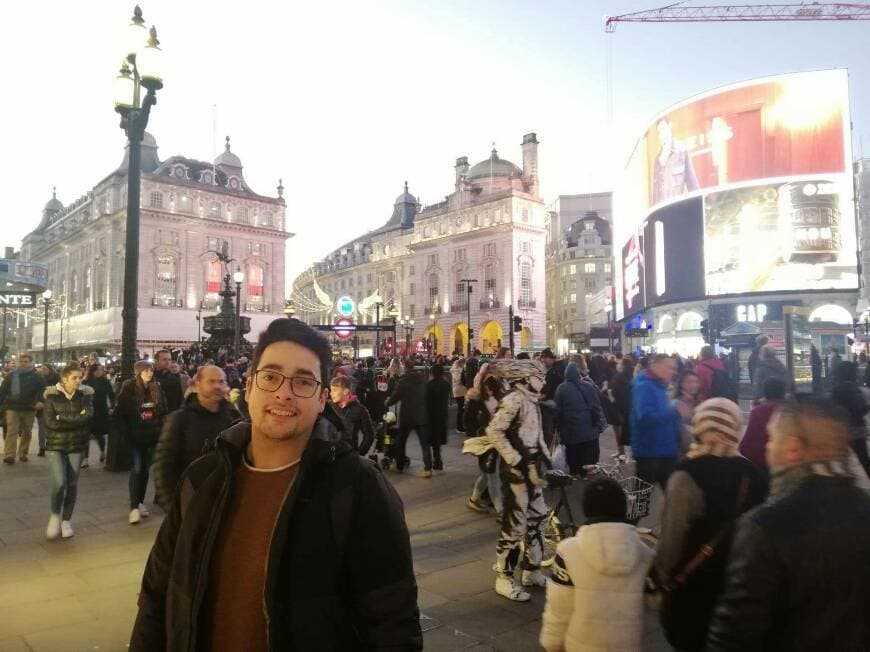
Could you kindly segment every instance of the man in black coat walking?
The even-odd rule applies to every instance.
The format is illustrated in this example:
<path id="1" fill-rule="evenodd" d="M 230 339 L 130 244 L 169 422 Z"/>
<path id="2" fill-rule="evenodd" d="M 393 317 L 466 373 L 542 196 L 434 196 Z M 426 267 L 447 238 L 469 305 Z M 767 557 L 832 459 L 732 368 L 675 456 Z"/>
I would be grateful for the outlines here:
<path id="1" fill-rule="evenodd" d="M 154 467 L 155 493 L 159 504 L 166 512 L 171 506 L 176 487 L 185 469 L 197 459 L 211 450 L 218 435 L 241 419 L 241 415 L 227 398 L 229 388 L 223 370 L 213 364 L 199 368 L 193 380 L 194 389 L 181 408 L 169 414 L 164 422 L 154 455 Z"/>
<path id="2" fill-rule="evenodd" d="M 870 544 L 870 495 L 856 486 L 845 465 L 849 437 L 847 417 L 837 408 L 816 398 L 784 403 L 770 422 L 767 455 L 772 474 L 771 498 L 763 505 L 744 516 L 739 523 L 728 566 L 725 585 L 708 631 L 707 650 L 740 652 L 762 650 L 798 652 L 805 650 L 870 650 L 870 622 L 865 613 L 870 600 L 870 563 L 866 560 Z"/>
<path id="3" fill-rule="evenodd" d="M 430 368 L 431 378 L 426 386 L 426 403 L 430 433 L 430 443 L 433 453 L 433 470 L 443 470 L 443 461 L 441 455 L 441 447 L 447 444 L 447 418 L 449 398 L 452 392 L 452 386 L 444 377 L 444 367 L 438 363 Z"/>
<path id="4" fill-rule="evenodd" d="M 334 408 L 344 421 L 347 427 L 345 433 L 351 446 L 362 455 L 366 455 L 374 442 L 375 434 L 371 417 L 368 411 L 351 391 L 351 381 L 345 376 L 337 376 L 330 382 L 330 397 Z M 361 432 L 363 436 L 360 443 L 359 436 Z"/>
<path id="5" fill-rule="evenodd" d="M 429 419 L 426 407 L 426 380 L 422 373 L 415 371 L 414 360 L 406 359 L 404 363 L 405 372 L 399 379 L 395 389 L 387 401 L 388 407 L 401 402 L 398 418 L 399 433 L 394 450 L 397 468 L 401 472 L 405 467 L 405 453 L 407 440 L 412 430 L 416 430 L 420 443 L 424 465 L 421 477 L 428 478 L 432 477 L 432 455 L 429 437 Z"/>
<path id="6" fill-rule="evenodd" d="M 168 412 L 172 412 L 181 407 L 184 399 L 182 385 L 180 377 L 170 371 L 171 359 L 171 353 L 167 350 L 161 350 L 156 352 L 155 357 L 155 378 L 162 390 L 166 399 Z"/>

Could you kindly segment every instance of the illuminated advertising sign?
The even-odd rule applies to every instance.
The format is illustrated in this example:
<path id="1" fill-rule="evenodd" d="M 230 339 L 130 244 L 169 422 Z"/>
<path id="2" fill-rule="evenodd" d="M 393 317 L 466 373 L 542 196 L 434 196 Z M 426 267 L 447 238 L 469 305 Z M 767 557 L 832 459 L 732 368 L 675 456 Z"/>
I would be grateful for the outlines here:
<path id="1" fill-rule="evenodd" d="M 350 296 L 340 296 L 336 303 L 336 309 L 338 313 L 346 317 L 353 315 L 355 308 L 355 304 L 353 300 Z"/>
<path id="2" fill-rule="evenodd" d="M 614 237 L 625 248 L 641 242 L 643 248 L 630 260 L 622 259 L 623 274 L 616 277 L 623 300 L 615 306 L 626 315 L 655 304 L 718 295 L 795 290 L 852 289 L 858 286 L 852 187 L 848 81 L 845 69 L 784 75 L 743 83 L 688 100 L 655 119 L 638 142 L 626 168 L 626 176 L 615 203 Z M 625 284 L 636 271 L 636 259 L 645 262 L 643 283 Z M 643 297 L 639 307 L 636 299 L 638 290 Z"/>

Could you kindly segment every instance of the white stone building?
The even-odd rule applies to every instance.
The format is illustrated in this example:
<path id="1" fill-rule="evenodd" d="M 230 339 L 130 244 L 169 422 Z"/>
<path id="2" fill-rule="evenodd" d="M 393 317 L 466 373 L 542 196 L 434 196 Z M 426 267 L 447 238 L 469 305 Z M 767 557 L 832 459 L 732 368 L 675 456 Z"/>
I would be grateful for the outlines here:
<path id="1" fill-rule="evenodd" d="M 603 324 L 591 316 L 589 306 L 592 297 L 612 286 L 612 192 L 560 196 L 550 207 L 548 212 L 546 269 L 548 294 L 547 295 L 548 345 L 563 352 L 583 350 L 589 347 L 589 335 L 591 326 L 606 326 L 606 315 Z"/>
<path id="2" fill-rule="evenodd" d="M 470 301 L 472 345 L 487 354 L 509 343 L 509 305 L 522 320 L 522 331 L 516 334 L 516 351 L 545 347 L 545 209 L 539 194 L 537 140 L 534 132 L 522 137 L 522 168 L 500 157 L 494 148 L 488 158 L 471 167 L 466 156 L 456 160 L 454 189 L 442 202 L 422 208 L 407 189 L 397 198 L 391 218 L 381 227 L 347 242 L 295 279 L 292 294 L 298 317 L 311 324 L 332 324 L 338 316 L 335 302 L 349 296 L 355 303 L 352 319 L 358 324 L 374 324 L 376 315 L 375 303 L 379 298 L 381 322 L 388 323 L 387 312 L 394 306 L 402 320 L 414 320 L 413 336 L 408 332 L 414 350 L 421 350 L 434 338 L 436 351 L 445 354 L 468 350 L 468 296 L 463 279 L 476 279 Z M 396 346 L 382 347 L 381 353 L 404 351 L 407 333 L 399 326 Z M 359 350 L 374 350 L 375 337 L 373 333 L 359 333 Z"/>
<path id="3" fill-rule="evenodd" d="M 159 161 L 156 140 L 147 133 L 142 146 L 141 203 L 138 317 L 138 348 L 144 352 L 164 346 L 185 346 L 198 340 L 198 318 L 216 312 L 223 269 L 215 254 L 226 242 L 234 270 L 241 269 L 246 277 L 241 289 L 241 313 L 251 318 L 252 339 L 284 308 L 285 244 L 292 235 L 286 231 L 286 207 L 280 182 L 274 198 L 254 193 L 245 180 L 241 161 L 230 149 L 229 137 L 224 150 L 212 164 L 176 155 Z M 48 330 L 48 347 L 55 358 L 94 350 L 117 351 L 120 345 L 123 284 L 128 161 L 126 153 L 122 164 L 79 199 L 66 206 L 54 196 L 45 207 L 40 224 L 23 239 L 21 259 L 42 262 L 48 265 L 48 284 L 54 295 Z M 42 326 L 33 329 L 30 345 L 39 352 L 44 344 Z"/>

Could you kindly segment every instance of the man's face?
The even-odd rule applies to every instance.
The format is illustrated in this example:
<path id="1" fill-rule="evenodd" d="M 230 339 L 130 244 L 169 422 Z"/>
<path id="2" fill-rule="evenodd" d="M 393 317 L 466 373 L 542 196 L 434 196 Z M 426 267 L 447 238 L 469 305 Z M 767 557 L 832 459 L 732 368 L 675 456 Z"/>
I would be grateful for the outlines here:
<path id="1" fill-rule="evenodd" d="M 774 419 L 768 424 L 768 441 L 766 445 L 766 458 L 771 471 L 775 472 L 800 463 L 805 460 L 807 451 L 806 446 L 798 437 L 789 434 L 788 429 L 783 427 L 782 420 Z"/>
<path id="2" fill-rule="evenodd" d="M 173 374 L 179 374 L 180 370 L 180 369 L 179 365 L 175 362 L 171 362 L 169 366 L 169 371 Z"/>
<path id="3" fill-rule="evenodd" d="M 548 369 L 552 366 L 555 360 L 555 358 L 547 356 L 540 356 L 539 361 Z"/>
<path id="4" fill-rule="evenodd" d="M 167 353 L 159 353 L 155 358 L 156 369 L 161 371 L 168 370 L 171 360 L 171 356 Z"/>
<path id="5" fill-rule="evenodd" d="M 348 399 L 350 395 L 350 390 L 339 385 L 332 385 L 330 388 L 330 397 L 333 403 L 340 403 Z"/>
<path id="6" fill-rule="evenodd" d="M 650 365 L 650 372 L 657 378 L 667 383 L 670 383 L 676 375 L 677 367 L 676 361 L 671 358 L 667 358 Z"/>
<path id="7" fill-rule="evenodd" d="M 294 342 L 283 341 L 271 344 L 264 351 L 259 361 L 256 374 L 252 371 L 246 385 L 246 394 L 252 425 L 253 436 L 280 441 L 309 436 L 317 417 L 324 409 L 329 391 L 323 388 L 319 360 L 314 352 Z M 261 390 L 254 377 L 262 370 L 277 372 L 287 377 L 276 391 Z M 299 377 L 320 383 L 311 398 L 301 398 L 293 394 L 288 378 Z"/>
<path id="8" fill-rule="evenodd" d="M 31 364 L 32 360 L 29 356 L 23 355 L 18 357 L 17 364 L 18 369 L 28 368 Z"/>
<path id="9" fill-rule="evenodd" d="M 201 371 L 201 375 L 196 384 L 196 391 L 199 398 L 208 402 L 217 402 L 221 399 L 226 398 L 229 389 L 224 372 L 220 368 L 214 367 L 206 367 Z"/>

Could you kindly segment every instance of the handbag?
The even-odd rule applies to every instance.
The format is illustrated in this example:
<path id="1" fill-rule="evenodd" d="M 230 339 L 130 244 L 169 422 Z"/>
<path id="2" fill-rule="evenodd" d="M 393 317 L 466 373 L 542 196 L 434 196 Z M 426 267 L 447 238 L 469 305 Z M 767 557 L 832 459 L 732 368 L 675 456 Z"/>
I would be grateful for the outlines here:
<path id="1" fill-rule="evenodd" d="M 550 448 L 550 455 L 552 467 L 553 470 L 568 473 L 569 469 L 566 456 L 565 447 L 560 441 L 558 433 L 554 433 L 552 448 Z"/>
<path id="2" fill-rule="evenodd" d="M 725 523 L 714 536 L 710 538 L 688 562 L 683 566 L 681 570 L 664 583 L 657 583 L 653 577 L 648 578 L 646 593 L 646 603 L 652 608 L 660 611 L 662 622 L 668 619 L 667 613 L 672 602 L 674 594 L 685 585 L 689 578 L 703 566 L 705 562 L 711 558 L 723 541 L 730 533 L 748 498 L 750 479 L 748 475 L 742 475 L 736 500 L 734 518 Z"/>

